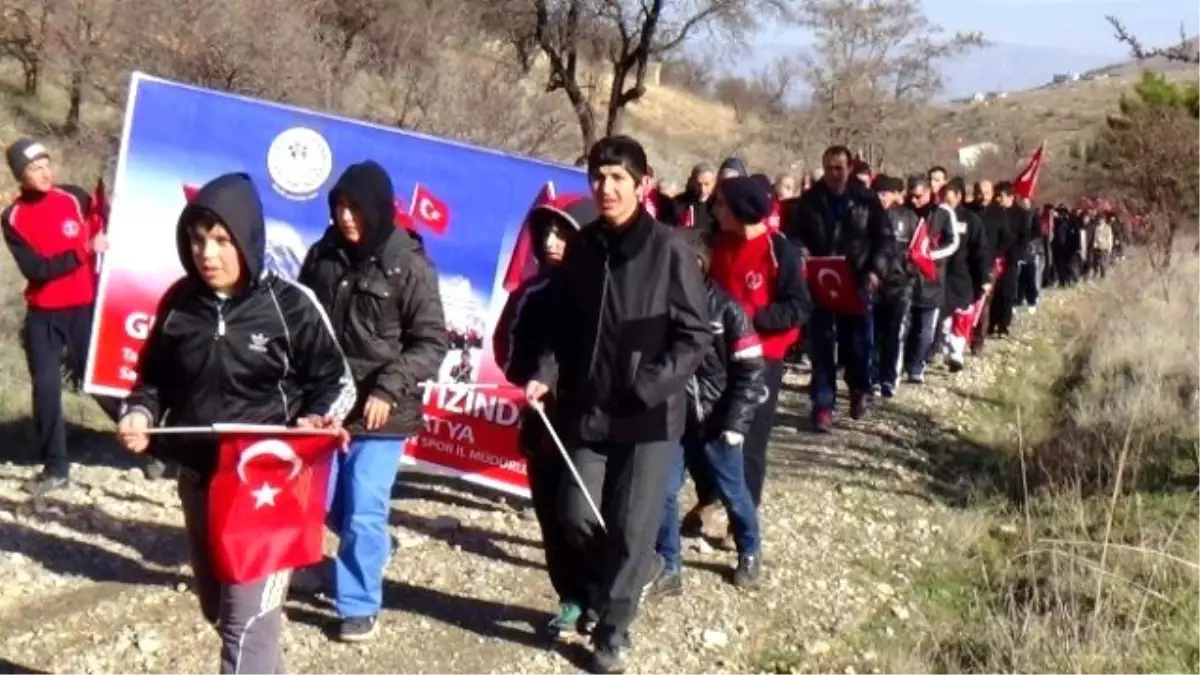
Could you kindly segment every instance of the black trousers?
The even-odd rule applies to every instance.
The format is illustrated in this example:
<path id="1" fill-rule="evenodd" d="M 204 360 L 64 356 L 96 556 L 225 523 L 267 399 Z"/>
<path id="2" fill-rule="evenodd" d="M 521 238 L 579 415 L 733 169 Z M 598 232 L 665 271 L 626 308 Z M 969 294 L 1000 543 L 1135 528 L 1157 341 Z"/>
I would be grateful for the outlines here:
<path id="1" fill-rule="evenodd" d="M 744 441 L 743 456 L 745 479 L 756 508 L 760 505 L 764 488 L 767 468 L 767 453 L 771 434 L 774 425 L 784 369 L 783 361 L 767 359 L 763 374 L 768 393 L 767 399 L 756 409 Z"/>
<path id="2" fill-rule="evenodd" d="M 63 353 L 65 348 L 68 367 L 74 376 L 81 378 L 86 365 L 92 319 L 92 305 L 56 310 L 27 309 L 22 338 L 32 389 L 32 409 L 37 442 L 46 475 L 66 477 L 69 473 L 70 461 L 66 445 L 66 434 L 62 402 L 62 375 Z M 114 422 L 119 414 L 120 401 L 107 397 L 96 397 L 97 403 Z"/>
<path id="3" fill-rule="evenodd" d="M 1014 314 L 1014 308 L 1017 298 L 1017 284 L 1019 272 L 1019 266 L 1010 264 L 996 282 L 994 288 L 994 295 L 991 305 L 988 326 L 988 334 L 1007 333 L 1010 329 Z"/>
<path id="4" fill-rule="evenodd" d="M 542 448 L 540 452 L 527 453 L 527 472 L 534 511 L 541 531 L 546 565 L 551 584 L 561 602 L 571 602 L 586 608 L 589 604 L 589 590 L 595 580 L 589 577 L 587 560 L 568 539 L 559 509 L 559 498 L 565 483 L 573 480 L 567 467 L 556 449 Z M 594 524 L 594 520 L 588 512 L 588 517 Z"/>
<path id="5" fill-rule="evenodd" d="M 599 620 L 593 636 L 596 643 L 616 646 L 629 645 L 629 629 L 636 617 L 643 590 L 654 572 L 657 534 L 662 521 L 669 471 L 676 440 L 647 443 L 596 443 L 572 449 L 570 454 L 590 495 L 600 508 L 607 527 L 606 532 L 596 523 L 582 491 L 573 480 L 564 481 L 561 498 L 562 514 L 567 540 L 587 557 L 594 577 L 600 580 L 590 606 L 598 612 Z"/>
<path id="6" fill-rule="evenodd" d="M 905 295 L 880 297 L 875 306 L 874 313 L 875 354 L 871 384 L 880 386 L 895 387 L 898 381 L 903 351 L 903 343 L 912 299 Z"/>

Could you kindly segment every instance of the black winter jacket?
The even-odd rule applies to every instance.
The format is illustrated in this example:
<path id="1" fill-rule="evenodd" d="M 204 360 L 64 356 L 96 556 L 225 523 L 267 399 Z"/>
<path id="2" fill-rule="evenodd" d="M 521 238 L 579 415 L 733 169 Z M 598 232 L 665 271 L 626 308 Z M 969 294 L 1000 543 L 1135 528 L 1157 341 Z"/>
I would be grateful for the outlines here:
<path id="1" fill-rule="evenodd" d="M 799 197 L 787 200 L 781 206 L 781 229 L 785 236 L 795 244 L 802 247 L 813 257 L 845 256 L 861 288 L 869 273 L 874 273 L 882 280 L 888 273 L 894 257 L 898 254 L 891 225 L 877 196 L 856 181 L 851 181 L 840 198 L 832 194 L 824 182 L 820 182 Z"/>
<path id="2" fill-rule="evenodd" d="M 642 211 L 634 222 L 617 232 L 598 220 L 587 225 L 568 244 L 565 258 L 552 277 L 550 308 L 552 324 L 535 379 L 554 388 L 561 408 L 562 434 L 570 442 L 642 443 L 677 440 L 683 435 L 686 419 L 686 386 L 712 343 L 707 297 L 702 273 L 693 254 L 669 226 L 663 225 Z"/>
<path id="3" fill-rule="evenodd" d="M 177 226 L 178 250 L 186 275 L 167 291 L 156 310 L 156 319 L 139 357 L 139 378 L 123 406 L 123 412 L 142 410 L 157 426 L 206 426 L 217 423 L 289 425 L 302 416 L 314 414 L 344 419 L 354 404 L 355 394 L 350 372 L 321 306 L 307 288 L 264 270 L 265 231 L 261 201 L 246 174 L 227 174 L 205 185 L 182 213 Z M 222 300 L 208 288 L 192 262 L 187 228 L 199 217 L 209 217 L 225 225 L 242 257 L 247 285 L 237 296 Z M 150 451 L 206 476 L 215 468 L 217 442 L 211 437 L 177 438 L 153 444 Z"/>
<path id="4" fill-rule="evenodd" d="M 955 211 L 959 244 L 958 250 L 948 259 L 946 266 L 945 301 L 944 307 L 949 310 L 963 309 L 969 306 L 983 295 L 982 285 L 991 282 L 993 259 L 988 248 L 981 221 L 976 213 L 960 205 Z"/>
<path id="5" fill-rule="evenodd" d="M 330 227 L 319 241 L 310 248 L 300 272 L 300 281 L 311 288 L 329 313 L 334 330 L 350 364 L 359 393 L 359 401 L 347 422 L 350 429 L 361 432 L 361 409 L 370 395 L 391 403 L 393 412 L 385 426 L 374 432 L 409 435 L 422 430 L 422 382 L 435 380 L 448 349 L 448 338 L 436 272 L 409 233 L 393 224 L 393 187 L 385 171 L 373 161 L 349 166 L 329 195 L 331 213 L 337 218 L 335 206 L 339 195 L 358 207 L 364 225 L 359 244 L 348 244 L 336 226 Z"/>
<path id="6" fill-rule="evenodd" d="M 989 246 L 994 258 L 1003 258 L 1006 262 L 1006 269 L 1015 271 L 1017 263 L 1023 254 L 1023 250 L 1018 245 L 1019 241 L 1018 220 L 1014 218 L 1010 210 L 998 204 L 993 203 L 982 208 L 977 211 L 983 223 Z"/>
<path id="7" fill-rule="evenodd" d="M 894 235 L 896 255 L 891 258 L 887 274 L 883 278 L 881 295 L 891 301 L 911 302 L 918 273 L 911 262 L 907 253 L 912 237 L 919 220 L 915 212 L 903 205 L 898 204 L 885 211 Z"/>
<path id="8" fill-rule="evenodd" d="M 706 353 L 688 385 L 689 414 L 688 418 L 689 434 L 696 433 L 706 440 L 711 440 L 727 430 L 746 435 L 756 410 L 766 396 L 763 374 L 765 366 L 762 344 L 745 312 L 735 300 L 710 280 L 706 279 L 711 327 L 714 338 L 713 348 Z"/>
<path id="9" fill-rule="evenodd" d="M 906 208 L 918 222 L 923 218 L 927 220 L 929 235 L 931 240 L 930 256 L 936 264 L 936 278 L 929 279 L 917 273 L 915 277 L 915 287 L 911 305 L 917 307 L 942 309 L 944 301 L 945 283 L 947 260 L 959 249 L 959 240 L 955 225 L 955 217 L 953 211 L 947 206 L 930 202 L 923 207 L 917 208 L 910 206 Z M 906 248 L 904 255 L 908 255 Z"/>

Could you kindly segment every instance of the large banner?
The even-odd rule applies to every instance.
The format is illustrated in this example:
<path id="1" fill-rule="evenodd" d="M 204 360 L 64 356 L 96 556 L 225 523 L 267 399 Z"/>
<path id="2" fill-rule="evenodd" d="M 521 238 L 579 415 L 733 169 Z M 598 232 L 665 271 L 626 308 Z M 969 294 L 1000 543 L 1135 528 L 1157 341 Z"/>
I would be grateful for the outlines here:
<path id="1" fill-rule="evenodd" d="M 435 465 L 472 481 L 517 494 L 527 494 L 526 466 L 516 447 L 520 392 L 506 385 L 491 356 L 491 331 L 514 280 L 512 264 L 526 213 L 548 191 L 585 192 L 585 175 L 576 169 L 285 106 L 174 83 L 135 72 L 128 99 L 109 222 L 110 247 L 103 261 L 85 388 L 90 393 L 125 396 L 136 379 L 138 355 L 162 293 L 182 274 L 175 241 L 175 224 L 189 193 L 215 176 L 231 171 L 247 171 L 260 189 L 267 217 L 267 266 L 276 272 L 295 279 L 307 249 L 330 224 L 327 193 L 346 166 L 371 158 L 386 167 L 397 190 L 397 220 L 419 232 L 437 269 L 452 344 L 438 379 L 453 384 L 425 389 L 426 432 L 409 442 L 405 461 Z"/>

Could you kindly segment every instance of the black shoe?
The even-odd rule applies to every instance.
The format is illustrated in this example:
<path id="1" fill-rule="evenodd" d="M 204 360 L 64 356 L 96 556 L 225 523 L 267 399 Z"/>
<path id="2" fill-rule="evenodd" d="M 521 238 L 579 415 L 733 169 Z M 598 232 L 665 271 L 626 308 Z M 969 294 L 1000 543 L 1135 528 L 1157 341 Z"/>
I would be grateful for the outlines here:
<path id="1" fill-rule="evenodd" d="M 371 640 L 375 635 L 378 628 L 378 621 L 377 616 L 368 616 L 364 617 L 351 617 L 342 619 L 337 634 L 337 639 L 344 642 L 361 642 Z"/>
<path id="2" fill-rule="evenodd" d="M 851 419 L 860 420 L 864 419 L 869 411 L 870 398 L 868 394 L 860 392 L 852 395 L 850 410 Z"/>
<path id="3" fill-rule="evenodd" d="M 27 493 L 37 497 L 41 497 L 53 492 L 65 489 L 70 486 L 70 479 L 66 476 L 42 473 L 23 484 L 22 489 Z"/>
<path id="4" fill-rule="evenodd" d="M 146 479 L 152 481 L 161 479 L 166 475 L 167 467 L 163 461 L 157 459 L 151 458 L 143 468 L 143 472 Z"/>
<path id="5" fill-rule="evenodd" d="M 647 588 L 644 596 L 648 600 L 667 597 L 677 597 L 682 595 L 683 591 L 681 573 L 678 571 L 672 571 L 668 570 L 664 567 L 656 577 L 651 582 Z"/>
<path id="6" fill-rule="evenodd" d="M 892 399 L 895 395 L 895 387 L 889 384 L 881 385 L 881 396 L 885 399 Z"/>
<path id="7" fill-rule="evenodd" d="M 956 373 L 960 372 L 964 369 L 964 365 L 962 361 L 948 360 L 948 366 L 950 373 Z"/>
<path id="8" fill-rule="evenodd" d="M 596 610 L 589 608 L 584 611 L 577 621 L 575 628 L 577 633 L 582 636 L 589 636 L 594 632 L 595 628 L 599 621 L 599 616 Z"/>
<path id="9" fill-rule="evenodd" d="M 604 675 L 620 675 L 626 672 L 628 665 L 628 648 L 623 646 L 603 644 L 598 644 L 594 651 L 591 672 Z"/>
<path id="10" fill-rule="evenodd" d="M 734 572 L 733 579 L 734 585 L 740 588 L 752 588 L 757 585 L 761 572 L 761 567 L 759 556 L 755 555 L 745 555 L 739 557 L 738 565 Z"/>

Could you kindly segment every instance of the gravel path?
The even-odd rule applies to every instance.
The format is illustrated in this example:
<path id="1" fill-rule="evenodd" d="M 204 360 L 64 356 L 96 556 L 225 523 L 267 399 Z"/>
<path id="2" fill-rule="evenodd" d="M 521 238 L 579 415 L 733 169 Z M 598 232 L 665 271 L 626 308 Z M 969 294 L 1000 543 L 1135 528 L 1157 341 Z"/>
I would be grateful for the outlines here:
<path id="1" fill-rule="evenodd" d="M 998 356 L 1023 349 L 1020 338 L 1002 343 L 958 376 L 936 371 L 925 386 L 903 388 L 895 401 L 879 406 L 870 420 L 859 424 L 842 416 L 835 435 L 820 437 L 795 430 L 808 409 L 801 390 L 808 376 L 798 371 L 788 374 L 763 508 L 765 578 L 759 591 L 741 593 L 723 579 L 733 557 L 694 539 L 687 542 L 684 596 L 647 605 L 635 628 L 634 669 L 641 672 L 739 672 L 772 667 L 771 654 L 800 647 L 815 660 L 883 610 L 905 621 L 912 610 L 902 599 L 909 575 L 944 537 L 949 507 L 944 481 L 934 481 L 928 442 L 961 428 L 967 410 L 1003 372 Z M 19 463 L 0 464 L 0 621 L 0 672 L 212 672 L 218 645 L 189 592 L 180 514 L 170 481 L 150 482 L 103 437 L 84 438 L 84 462 L 76 470 L 73 489 L 34 505 L 18 489 L 35 468 Z M 287 660 L 291 672 L 580 672 L 588 654 L 580 644 L 545 649 L 534 632 L 555 603 L 541 567 L 538 530 L 517 502 L 475 491 L 450 478 L 407 472 L 394 492 L 393 531 L 401 547 L 388 567 L 380 637 L 364 647 L 331 643 L 322 632 L 332 614 L 320 602 L 294 598 L 288 605 Z M 1046 312 L 1021 323 L 1026 331 L 1034 330 Z"/>

